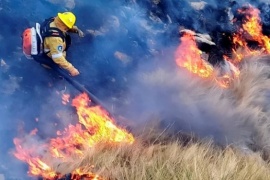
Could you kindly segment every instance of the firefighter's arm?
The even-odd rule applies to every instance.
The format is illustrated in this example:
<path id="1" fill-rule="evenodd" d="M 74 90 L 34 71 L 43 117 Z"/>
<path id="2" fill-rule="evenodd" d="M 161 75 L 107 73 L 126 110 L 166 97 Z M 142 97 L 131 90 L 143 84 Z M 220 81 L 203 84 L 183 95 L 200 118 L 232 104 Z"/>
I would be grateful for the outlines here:
<path id="1" fill-rule="evenodd" d="M 63 52 L 64 46 L 64 44 L 61 38 L 56 37 L 52 37 L 50 42 L 49 42 L 51 57 L 54 62 L 64 69 L 65 69 L 73 76 L 75 76 L 79 74 L 79 72 L 72 64 L 67 61 L 64 55 L 65 55 L 65 52 Z"/>
<path id="2" fill-rule="evenodd" d="M 69 29 L 69 32 L 76 33 L 81 37 L 84 37 L 84 32 L 83 34 L 82 30 L 80 30 L 77 26 L 73 26 L 73 28 Z"/>

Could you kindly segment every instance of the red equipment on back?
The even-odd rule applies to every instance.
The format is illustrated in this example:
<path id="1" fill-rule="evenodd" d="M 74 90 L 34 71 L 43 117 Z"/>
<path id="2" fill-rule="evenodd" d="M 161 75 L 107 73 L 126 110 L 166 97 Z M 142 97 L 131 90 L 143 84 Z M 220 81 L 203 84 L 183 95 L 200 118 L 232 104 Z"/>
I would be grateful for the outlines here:
<path id="1" fill-rule="evenodd" d="M 23 40 L 23 52 L 25 56 L 29 59 L 31 59 L 31 53 L 32 41 L 31 28 L 29 28 L 24 31 L 22 36 Z"/>
<path id="2" fill-rule="evenodd" d="M 22 36 L 23 44 L 23 52 L 26 57 L 26 58 L 31 59 L 33 55 L 37 55 L 41 53 L 42 53 L 43 47 L 42 49 L 43 43 L 43 42 L 42 38 L 40 34 L 40 26 L 37 22 L 36 24 L 36 27 L 28 28 L 24 31 Z"/>

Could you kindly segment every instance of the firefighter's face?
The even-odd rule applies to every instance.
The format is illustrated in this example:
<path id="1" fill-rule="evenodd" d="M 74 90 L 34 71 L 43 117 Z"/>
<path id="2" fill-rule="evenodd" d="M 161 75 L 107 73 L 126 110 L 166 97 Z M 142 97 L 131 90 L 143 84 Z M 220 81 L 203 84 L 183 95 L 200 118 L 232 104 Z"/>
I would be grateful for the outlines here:
<path id="1" fill-rule="evenodd" d="M 63 30 L 65 32 L 67 32 L 69 29 L 66 25 Z"/>

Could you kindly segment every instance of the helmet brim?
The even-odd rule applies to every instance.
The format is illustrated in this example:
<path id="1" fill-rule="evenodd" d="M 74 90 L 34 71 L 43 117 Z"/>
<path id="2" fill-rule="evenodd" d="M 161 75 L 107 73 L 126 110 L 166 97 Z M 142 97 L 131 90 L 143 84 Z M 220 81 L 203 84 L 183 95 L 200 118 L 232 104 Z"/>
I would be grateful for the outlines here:
<path id="1" fill-rule="evenodd" d="M 69 29 L 73 28 L 74 25 L 72 25 L 72 26 L 66 23 L 65 22 L 65 18 L 63 14 L 61 13 L 59 13 L 57 14 L 60 19 Z"/>

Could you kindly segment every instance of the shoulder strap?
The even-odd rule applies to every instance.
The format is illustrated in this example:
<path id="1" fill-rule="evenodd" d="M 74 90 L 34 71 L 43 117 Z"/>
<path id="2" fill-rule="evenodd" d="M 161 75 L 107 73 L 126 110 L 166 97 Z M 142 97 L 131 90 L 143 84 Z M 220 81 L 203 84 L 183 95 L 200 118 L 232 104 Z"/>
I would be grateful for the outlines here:
<path id="1" fill-rule="evenodd" d="M 65 36 L 63 32 L 57 28 L 55 27 L 50 27 L 50 23 L 54 21 L 54 20 L 53 16 L 52 18 L 46 19 L 41 25 L 41 34 L 43 41 L 45 37 L 61 37 L 64 43 L 65 39 Z"/>
<path id="2" fill-rule="evenodd" d="M 44 39 L 47 37 L 59 37 L 63 40 L 62 41 L 66 43 L 66 47 L 65 50 L 66 52 L 71 44 L 71 39 L 68 33 L 66 33 L 66 35 L 59 29 L 55 27 L 50 27 L 50 23 L 54 21 L 54 20 L 53 16 L 52 18 L 46 19 L 41 25 L 41 34 L 43 41 L 44 44 Z M 48 51 L 47 53 L 49 53 Z M 44 48 L 44 45 L 43 46 Z"/>

